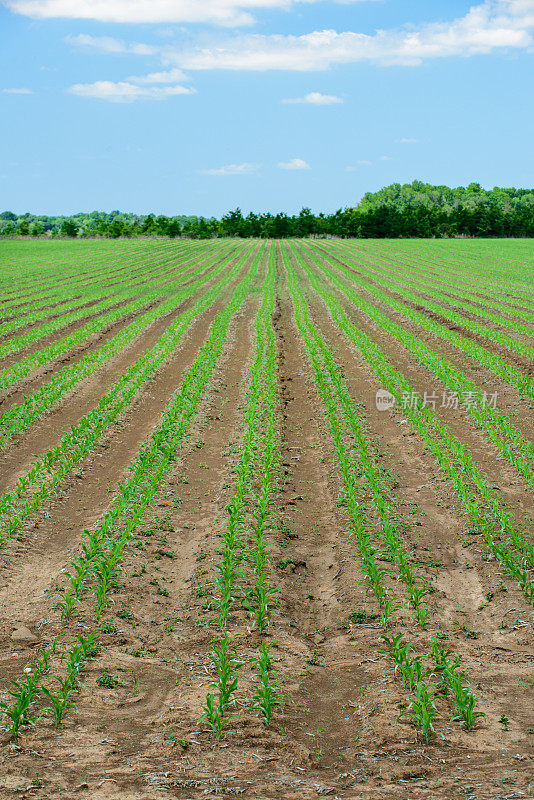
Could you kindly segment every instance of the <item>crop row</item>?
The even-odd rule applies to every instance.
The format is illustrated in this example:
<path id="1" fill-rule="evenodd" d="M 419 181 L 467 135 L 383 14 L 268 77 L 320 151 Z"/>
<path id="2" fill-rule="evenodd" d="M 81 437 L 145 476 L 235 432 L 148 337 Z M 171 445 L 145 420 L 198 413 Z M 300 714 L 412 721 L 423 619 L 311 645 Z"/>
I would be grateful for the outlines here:
<path id="1" fill-rule="evenodd" d="M 30 287 L 32 291 L 2 302 L 1 314 L 7 326 L 16 326 L 19 320 L 25 316 L 56 305 L 67 298 L 86 297 L 90 299 L 100 291 L 107 296 L 112 289 L 115 293 L 127 294 L 133 285 L 143 284 L 156 277 L 178 263 L 178 270 L 188 263 L 195 263 L 196 257 L 206 252 L 210 253 L 227 251 L 230 245 L 226 243 L 215 248 L 205 244 L 199 245 L 165 248 L 156 248 L 138 247 L 138 263 L 123 263 L 114 267 L 110 264 L 108 255 L 97 251 L 90 261 L 90 269 L 82 272 L 80 259 L 76 259 L 76 266 L 72 267 L 72 257 L 76 253 L 71 253 L 64 274 L 57 266 L 52 266 L 49 280 L 43 284 L 41 271 L 30 279 Z M 131 252 L 124 258 L 131 259 Z M 145 263 L 148 254 L 150 263 Z M 29 268 L 25 265 L 26 275 Z"/>
<path id="2" fill-rule="evenodd" d="M 10 294 L 19 293 L 26 293 L 27 289 L 42 291 L 47 290 L 63 292 L 65 286 L 78 287 L 88 282 L 117 277 L 121 275 L 141 273 L 147 270 L 147 254 L 150 269 L 150 263 L 170 253 L 174 257 L 181 248 L 167 243 L 148 247 L 140 243 L 124 248 L 116 246 L 110 250 L 100 244 L 87 247 L 87 243 L 71 243 L 61 246 L 44 243 L 32 243 L 36 253 L 34 262 L 28 258 L 28 247 L 12 249 L 8 265 L 0 265 L 0 287 L 5 286 Z M 190 248 L 182 248 L 186 253 Z M 16 274 L 20 270 L 20 277 Z"/>
<path id="3" fill-rule="evenodd" d="M 273 511 L 273 496 L 277 487 L 278 448 L 277 433 L 277 350 L 272 320 L 275 297 L 274 249 L 271 245 L 267 276 L 264 284 L 262 302 L 255 319 L 255 355 L 247 398 L 243 437 L 235 470 L 237 475 L 232 497 L 227 506 L 227 514 L 221 533 L 222 547 L 217 568 L 216 593 L 212 604 L 217 610 L 218 634 L 211 645 L 209 658 L 218 678 L 210 687 L 216 691 L 207 694 L 202 717 L 219 738 L 234 715 L 228 713 L 235 704 L 239 670 L 245 663 L 238 658 L 228 627 L 230 616 L 239 601 L 252 615 L 259 634 L 266 632 L 270 619 L 270 609 L 277 592 L 269 583 L 269 550 L 266 538 Z M 255 663 L 259 679 L 253 706 L 259 709 L 265 724 L 269 723 L 273 709 L 279 699 L 278 685 L 272 671 L 268 648 L 263 643 Z M 244 563 L 248 556 L 252 569 L 251 586 L 245 580 Z M 252 541 L 247 542 L 247 530 L 252 532 Z"/>
<path id="4" fill-rule="evenodd" d="M 382 258 L 377 265 L 380 249 L 376 248 L 373 253 L 373 260 L 363 259 L 374 267 L 373 272 L 378 277 L 385 277 L 388 283 L 391 278 L 399 284 L 404 283 L 420 292 L 423 291 L 443 300 L 446 305 L 452 304 L 456 307 L 462 308 L 468 313 L 483 317 L 488 313 L 488 317 L 500 324 L 501 317 L 490 313 L 489 308 L 507 314 L 514 315 L 527 321 L 534 321 L 534 313 L 524 310 L 503 298 L 503 288 L 493 289 L 486 280 L 481 286 L 473 286 L 472 282 L 460 282 L 461 293 L 458 293 L 458 284 L 451 285 L 452 274 L 447 270 L 448 283 L 436 277 L 436 267 L 428 266 L 427 260 L 417 268 L 417 258 L 412 258 L 409 263 L 401 261 L 397 257 L 394 262 L 388 261 L 386 267 Z M 335 251 L 354 254 L 354 249 L 344 244 L 335 243 Z"/>
<path id="5" fill-rule="evenodd" d="M 513 242 L 514 254 L 512 260 L 503 259 L 496 253 L 493 241 L 486 243 L 479 240 L 474 249 L 466 250 L 460 240 L 445 243 L 416 241 L 415 245 L 406 239 L 399 248 L 393 243 L 386 243 L 382 240 L 373 242 L 370 247 L 366 247 L 362 241 L 356 246 L 351 242 L 351 251 L 374 261 L 378 258 L 385 260 L 399 271 L 407 272 L 411 275 L 420 273 L 449 280 L 446 286 L 467 292 L 471 288 L 481 293 L 497 297 L 510 296 L 532 305 L 532 292 L 520 281 L 530 273 L 521 274 L 522 268 L 530 271 L 529 267 L 521 263 L 519 256 L 518 242 Z M 487 278 L 487 266 L 491 264 L 491 283 Z"/>
<path id="6" fill-rule="evenodd" d="M 161 293 L 152 291 L 122 306 L 96 318 L 76 330 L 71 334 L 23 358 L 19 361 L 0 371 L 0 389 L 6 388 L 27 375 L 34 370 L 81 344 L 91 336 L 100 332 L 127 317 L 153 305 L 161 300 Z M 197 273 L 204 271 L 205 267 L 200 264 L 189 276 L 189 280 Z M 166 286 L 166 292 L 172 295 L 172 286 Z M 175 282 L 180 283 L 179 277 Z"/>
<path id="7" fill-rule="evenodd" d="M 105 311 L 133 299 L 139 299 L 140 291 L 129 287 L 118 293 L 109 293 L 109 278 L 106 278 L 103 284 L 96 285 L 78 303 L 82 308 L 66 309 L 63 314 L 20 335 L 12 337 L 7 341 L 0 345 L 0 358 L 4 358 L 22 350 L 40 339 L 58 331 L 85 317 L 95 317 Z M 41 310 L 32 314 L 26 314 L 9 323 L 0 326 L 0 334 L 15 330 L 15 324 L 27 325 L 38 321 L 42 316 L 51 313 Z M 193 256 L 189 259 L 182 261 L 178 269 L 173 271 L 175 281 L 192 261 L 195 265 L 193 274 L 198 273 L 203 263 Z M 153 289 L 146 294 L 146 301 L 158 298 Z M 168 268 L 166 261 L 163 268 L 152 264 L 153 270 L 157 273 Z M 94 302 L 86 308 L 85 305 L 90 301 Z M 129 273 L 128 278 L 133 278 Z"/>
<path id="8" fill-rule="evenodd" d="M 84 259 L 77 258 L 73 265 L 73 254 L 71 250 L 63 265 L 58 263 L 57 254 L 54 249 L 46 270 L 41 263 L 37 263 L 34 270 L 25 260 L 22 267 L 24 278 L 17 281 L 17 261 L 12 262 L 9 269 L 5 271 L 3 282 L 8 290 L 2 297 L 2 312 L 4 316 L 11 307 L 22 303 L 26 306 L 34 305 L 44 298 L 64 294 L 66 286 L 72 292 L 82 290 L 86 286 L 112 280 L 117 276 L 135 270 L 133 266 L 119 263 L 114 267 L 104 253 L 89 255 Z M 146 270 L 146 263 L 138 266 L 136 270 Z M 42 258 L 45 251 L 40 248 Z M 87 263 L 89 269 L 83 269 Z"/>
<path id="9" fill-rule="evenodd" d="M 196 359 L 184 376 L 176 393 L 166 408 L 161 423 L 142 447 L 132 466 L 130 477 L 119 485 L 116 499 L 105 515 L 100 525 L 91 531 L 87 531 L 78 557 L 72 560 L 67 584 L 58 590 L 59 599 L 57 605 L 67 623 L 75 608 L 85 595 L 90 583 L 95 600 L 94 616 L 97 622 L 109 603 L 109 594 L 118 581 L 122 568 L 122 560 L 133 532 L 146 513 L 159 488 L 165 474 L 186 439 L 186 435 L 197 412 L 214 370 L 223 352 L 230 323 L 248 295 L 249 287 L 255 278 L 262 253 L 261 249 L 256 255 L 245 277 L 240 281 L 229 303 L 216 317 L 210 328 L 210 332 Z M 35 705 L 43 695 L 48 696 L 40 680 L 40 675 L 44 673 L 37 664 L 25 681 L 14 682 L 12 691 L 13 703 L 3 705 L 4 714 L 11 718 L 17 714 L 20 707 L 24 709 L 17 728 L 11 732 L 17 739 L 22 729 L 36 720 Z M 62 653 L 62 660 L 69 664 L 84 645 L 79 641 Z M 39 658 L 47 662 L 47 670 L 55 652 L 56 641 Z M 100 646 L 94 636 L 85 647 L 85 659 Z M 70 703 L 70 691 L 63 696 L 59 692 L 56 704 Z"/>

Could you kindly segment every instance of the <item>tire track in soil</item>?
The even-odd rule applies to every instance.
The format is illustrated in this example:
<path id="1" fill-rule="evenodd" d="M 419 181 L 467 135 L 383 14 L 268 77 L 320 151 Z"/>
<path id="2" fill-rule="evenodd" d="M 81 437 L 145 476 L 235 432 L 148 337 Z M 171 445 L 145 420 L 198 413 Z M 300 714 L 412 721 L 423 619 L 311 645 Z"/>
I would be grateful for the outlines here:
<path id="1" fill-rule="evenodd" d="M 311 401 L 312 392 L 303 365 L 308 363 L 291 319 L 292 308 L 286 292 L 281 292 L 274 319 L 279 351 L 279 381 L 282 412 L 282 460 L 285 468 L 292 471 L 282 494 L 280 505 L 282 516 L 289 518 L 298 537 L 291 549 L 297 563 L 291 565 L 285 580 L 283 597 L 295 595 L 295 604 L 287 610 L 300 613 L 299 629 L 306 635 L 314 635 L 318 630 L 332 625 L 339 615 L 335 575 L 339 572 L 336 549 L 341 538 L 333 517 L 334 501 L 330 494 L 327 478 L 317 456 L 318 430 L 314 422 L 317 412 Z"/>
<path id="2" fill-rule="evenodd" d="M 276 667 L 293 682 L 283 685 L 300 704 L 266 731 L 258 725 L 244 725 L 219 746 L 194 733 L 197 713 L 184 708 L 180 692 L 203 699 L 207 678 L 202 670 L 209 638 L 195 622 L 202 601 L 190 600 L 184 582 L 193 570 L 205 530 L 212 538 L 217 509 L 203 517 L 212 502 L 221 510 L 227 500 L 212 494 L 224 459 L 211 447 L 214 412 L 226 426 L 226 413 L 237 415 L 221 437 L 221 447 L 239 424 L 239 398 L 225 405 L 210 397 L 204 420 L 190 438 L 203 437 L 205 444 L 187 454 L 165 486 L 155 518 L 171 515 L 174 528 L 165 547 L 177 547 L 178 559 L 162 557 L 152 536 L 131 567 L 152 557 L 149 574 L 128 581 L 125 592 L 135 616 L 134 625 L 120 619 L 120 631 L 108 639 L 109 651 L 85 671 L 77 716 L 71 715 L 59 734 L 41 728 L 25 737 L 20 753 L 4 752 L 4 767 L 13 787 L 27 786 L 38 773 L 46 797 L 124 800 L 174 797 L 192 800 L 223 795 L 266 799 L 312 800 L 325 794 L 349 800 L 406 800 L 407 796 L 427 800 L 443 800 L 469 793 L 473 797 L 500 798 L 526 789 L 530 764 L 525 733 L 528 699 L 518 683 L 531 673 L 529 663 L 516 639 L 503 641 L 501 651 L 485 639 L 464 643 L 469 674 L 475 665 L 483 677 L 483 710 L 492 710 L 488 727 L 465 735 L 455 726 L 439 727 L 450 739 L 423 745 L 416 741 L 412 729 L 395 721 L 401 684 L 384 675 L 384 664 L 375 662 L 379 631 L 370 624 L 334 629 L 338 616 L 320 610 L 330 626 L 322 634 L 324 642 L 300 635 L 311 631 L 309 609 L 300 610 L 305 581 L 295 573 L 280 574 L 284 594 L 295 590 L 297 619 L 283 596 L 272 629 L 284 661 Z M 343 510 L 331 505 L 339 488 L 328 452 L 328 441 L 303 349 L 296 346 L 291 365 L 281 365 L 281 389 L 290 405 L 289 424 L 299 450 L 283 450 L 285 470 L 292 462 L 293 476 L 282 494 L 282 514 L 300 536 L 279 550 L 285 555 L 316 550 L 316 539 L 310 531 L 318 511 L 307 491 L 316 473 L 323 484 L 327 475 L 333 524 L 341 536 L 335 558 L 343 570 L 334 582 L 339 620 L 346 623 L 346 611 L 375 609 L 357 582 L 361 576 L 352 550 L 341 545 L 347 528 Z M 438 541 L 451 546 L 459 541 L 457 510 L 449 488 L 427 471 L 432 460 L 398 418 L 375 411 L 373 374 L 329 318 L 319 298 L 312 305 L 314 320 L 336 349 L 356 397 L 363 397 L 372 432 L 382 441 L 387 466 L 400 477 L 400 497 L 419 500 L 427 508 L 442 502 L 431 522 Z M 283 348 L 291 351 L 297 337 L 286 297 L 281 297 Z M 158 624 L 156 598 L 164 604 L 162 612 L 189 614 L 170 631 Z M 100 689 L 95 682 L 105 665 L 125 684 L 113 690 Z M 20 658 L 0 665 L 2 675 L 17 662 L 17 675 L 30 657 L 30 649 L 17 643 Z M 185 748 L 168 740 L 171 733 L 200 741 Z M 497 720 L 503 709 L 511 718 L 511 734 L 504 734 Z M 323 663 L 302 666 L 308 654 L 316 648 Z M 298 519 L 302 506 L 310 508 L 301 538 Z M 507 699 L 513 690 L 523 705 L 511 712 Z M 169 599 L 157 594 L 152 575 L 169 591 Z M 185 472 L 196 478 L 187 487 L 178 481 Z M 323 721 L 337 704 L 338 715 L 330 724 Z M 354 688 L 347 703 L 341 695 L 344 685 Z M 181 507 L 171 506 L 176 491 L 184 498 Z M 145 648 L 139 659 L 124 650 Z M 307 597 L 305 602 L 319 609 L 320 603 Z M 315 467 L 309 476 L 308 450 Z M 421 536 L 410 537 L 420 550 Z M 302 444 L 314 429 L 308 448 Z M 515 595 L 505 606 L 517 606 Z M 203 529 L 188 528 L 198 520 Z"/>
<path id="3" fill-rule="evenodd" d="M 307 543 L 305 552 L 317 550 L 317 542 L 311 535 L 319 510 L 328 509 L 327 529 L 319 532 L 322 541 L 336 531 L 335 546 L 337 569 L 335 574 L 337 614 L 329 620 L 324 630 L 308 639 L 308 657 L 302 674 L 293 663 L 293 674 L 304 676 L 287 688 L 295 701 L 285 722 L 294 737 L 308 752 L 307 772 L 309 789 L 319 780 L 327 782 L 329 790 L 340 797 L 371 797 L 374 793 L 370 786 L 367 793 L 360 784 L 357 795 L 348 789 L 362 779 L 368 785 L 374 777 L 396 772 L 399 762 L 419 767 L 426 766 L 423 753 L 405 745 L 408 728 L 397 721 L 397 700 L 402 691 L 387 673 L 385 664 L 379 656 L 380 625 L 373 621 L 377 608 L 362 584 L 361 562 L 349 535 L 350 525 L 346 512 L 334 503 L 341 486 L 333 459 L 328 428 L 317 392 L 310 385 L 311 368 L 302 345 L 296 343 L 297 332 L 289 316 L 284 326 L 283 352 L 294 352 L 290 369 L 294 408 L 292 416 L 297 433 L 301 424 L 314 433 L 309 448 L 314 465 L 311 482 L 315 490 L 318 483 L 315 473 L 323 480 L 328 475 L 328 497 L 311 498 L 302 527 Z M 301 465 L 301 487 L 309 486 L 310 464 Z M 318 617 L 317 598 L 306 595 L 304 600 Z M 366 618 L 364 624 L 351 624 L 351 614 L 363 612 Z M 283 588 L 283 598 L 292 593 L 286 582 Z M 297 615 L 295 629 L 306 628 Z M 306 382 L 309 388 L 307 405 L 303 393 Z M 285 656 L 290 649 L 284 640 L 282 651 Z M 318 587 L 324 586 L 324 576 L 318 576 Z M 289 341 L 288 330 L 293 330 L 293 342 Z M 290 519 L 297 516 L 289 508 Z"/>
<path id="4" fill-rule="evenodd" d="M 86 460 L 80 463 L 77 473 L 69 475 L 61 485 L 56 495 L 43 506 L 39 514 L 29 520 L 24 530 L 24 543 L 11 542 L 5 547 L 0 570 L 0 614 L 3 609 L 4 622 L 26 618 L 25 625 L 33 624 L 46 612 L 47 598 L 62 570 L 78 551 L 82 530 L 96 524 L 112 501 L 109 487 L 124 479 L 128 467 L 138 451 L 140 444 L 147 439 L 159 421 L 166 406 L 179 385 L 181 377 L 194 360 L 198 351 L 204 342 L 213 319 L 223 309 L 232 290 L 230 285 L 215 303 L 193 322 L 179 346 L 158 370 L 153 378 L 104 438 L 94 447 Z"/>
<path id="5" fill-rule="evenodd" d="M 78 703 L 79 713 L 74 730 L 64 731 L 56 749 L 46 751 L 62 762 L 68 754 L 70 765 L 75 766 L 78 758 L 89 773 L 88 780 L 100 781 L 104 768 L 120 785 L 108 787 L 109 797 L 123 797 L 125 791 L 143 790 L 147 783 L 136 776 L 141 768 L 162 774 L 169 769 L 168 734 L 171 729 L 176 737 L 187 734 L 196 739 L 194 732 L 206 688 L 206 680 L 203 668 L 212 633 L 195 623 L 203 615 L 202 600 L 191 596 L 195 573 L 216 558 L 217 541 L 212 534 L 233 490 L 221 486 L 233 458 L 224 453 L 224 446 L 240 435 L 239 426 L 251 362 L 252 321 L 249 306 L 237 335 L 237 340 L 214 383 L 213 396 L 207 399 L 205 417 L 190 438 L 203 440 L 202 448 L 190 451 L 169 477 L 161 493 L 152 524 L 163 518 L 171 519 L 174 530 L 165 532 L 165 547 L 180 552 L 180 560 L 164 558 L 153 561 L 145 573 L 138 574 L 147 557 L 143 551 L 129 561 L 128 571 L 136 570 L 135 581 L 116 597 L 116 606 L 125 601 L 135 620 L 116 645 L 112 643 L 105 656 L 84 681 L 92 686 L 104 665 L 112 671 L 136 669 L 136 683 L 143 689 L 130 699 L 135 709 L 135 720 L 131 719 L 131 702 L 119 699 L 116 709 L 104 704 L 111 692 L 98 689 Z M 251 766 L 239 767 L 238 784 L 243 777 L 255 797 L 279 796 L 278 792 L 265 794 L 265 780 L 275 780 L 250 754 L 267 747 L 268 756 L 286 761 L 277 771 L 278 780 L 285 788 L 302 775 L 289 767 L 289 761 L 308 762 L 308 748 L 295 741 L 288 746 L 275 734 L 264 733 L 258 723 L 251 723 L 225 749 L 213 746 L 211 741 L 199 747 L 194 742 L 187 751 L 188 775 L 204 787 L 212 775 L 228 776 L 229 768 L 245 759 Z M 164 610 L 177 610 L 182 618 L 171 632 L 162 632 L 162 617 Z M 124 652 L 124 644 L 130 649 L 144 648 L 145 654 L 135 660 Z M 157 557 L 163 549 L 149 536 L 148 550 Z M 114 743 L 110 751 L 100 739 L 103 732 Z M 178 491 L 183 501 L 177 509 L 171 504 Z M 162 586 L 170 595 L 165 598 L 157 594 Z M 220 391 L 230 401 L 220 406 Z M 187 489 L 181 482 L 181 475 L 188 475 Z M 128 769 L 123 766 L 125 748 L 128 755 Z M 186 797 L 204 796 L 204 791 L 192 794 L 188 791 Z M 161 667 L 156 675 L 151 668 L 155 663 Z M 104 712 L 107 717 L 105 728 L 100 722 Z M 213 416 L 222 418 L 218 425 L 213 424 Z M 115 690 L 112 699 L 121 695 L 121 690 Z M 68 784 L 61 783 L 62 791 L 68 791 Z M 160 611 L 154 599 L 165 605 Z M 309 784 L 307 780 L 297 780 L 299 785 Z M 42 750 L 41 741 L 33 745 Z"/>
<path id="6" fill-rule="evenodd" d="M 135 669 L 137 682 L 143 689 L 131 698 L 136 720 L 131 719 L 131 704 L 119 699 L 110 716 L 109 690 L 94 690 L 78 703 L 79 713 L 75 728 L 64 731 L 55 748 L 44 752 L 75 766 L 78 757 L 93 780 L 98 783 L 105 769 L 120 785 L 108 787 L 109 797 L 123 797 L 125 791 L 143 790 L 147 783 L 136 776 L 141 768 L 163 773 L 169 768 L 168 746 L 163 730 L 173 729 L 177 738 L 195 728 L 205 691 L 206 678 L 202 669 L 212 634 L 195 624 L 202 611 L 202 600 L 191 596 L 194 585 L 188 586 L 194 573 L 206 564 L 217 544 L 212 531 L 233 489 L 221 490 L 221 481 L 227 476 L 230 460 L 223 448 L 237 436 L 250 365 L 252 323 L 249 306 L 233 349 L 208 401 L 204 420 L 190 439 L 203 438 L 203 447 L 190 451 L 169 478 L 161 494 L 155 518 L 170 517 L 174 531 L 166 531 L 165 547 L 180 551 L 180 560 L 159 558 L 121 594 L 115 596 L 116 606 L 125 600 L 136 620 L 120 638 L 120 646 L 112 645 L 83 683 L 91 686 L 104 665 L 112 671 Z M 279 736 L 267 734 L 255 723 L 225 749 L 208 744 L 201 747 L 193 744 L 187 752 L 188 768 L 204 787 L 208 775 L 227 775 L 230 766 L 246 758 L 252 766 L 239 767 L 238 783 L 243 776 L 255 796 L 280 796 L 265 791 L 265 769 L 249 755 L 266 746 L 269 756 L 286 761 L 276 773 L 284 788 L 301 775 L 296 769 L 288 769 L 290 761 L 299 756 L 298 763 L 307 763 L 307 749 L 297 742 L 290 743 L 291 760 Z M 183 617 L 171 633 L 161 631 L 162 613 L 170 607 Z M 130 561 L 128 572 L 133 569 L 137 572 L 147 557 L 144 551 Z M 114 744 L 110 751 L 101 740 L 104 730 L 101 720 L 103 712 L 107 715 L 105 734 Z M 130 649 L 146 648 L 143 656 L 135 660 L 124 652 L 124 644 Z M 149 551 L 157 556 L 162 549 L 149 537 Z M 170 498 L 180 493 L 183 502 L 175 509 Z M 157 595 L 162 585 L 170 593 L 167 599 Z M 156 675 L 150 667 L 163 662 L 163 666 Z M 220 405 L 221 389 L 230 402 Z M 182 475 L 188 475 L 187 489 L 179 481 Z M 128 754 L 128 769 L 123 768 L 125 748 Z M 218 425 L 213 424 L 213 415 L 223 417 Z M 112 692 L 113 699 L 122 694 L 120 689 Z M 166 606 L 161 612 L 154 598 Z M 62 791 L 68 791 L 68 785 L 61 782 Z M 41 741 L 32 744 L 42 750 Z M 202 561 L 196 561 L 200 550 Z M 252 734 L 252 742 L 245 740 Z"/>
<path id="7" fill-rule="evenodd" d="M 285 721 L 295 739 L 308 753 L 308 768 L 323 769 L 331 776 L 332 762 L 347 763 L 347 748 L 358 727 L 352 715 L 346 725 L 347 707 L 363 687 L 376 679 L 362 665 L 358 651 L 363 642 L 351 644 L 344 630 L 352 609 L 365 605 L 365 593 L 360 585 L 359 563 L 349 539 L 347 521 L 339 514 L 335 501 L 339 488 L 321 404 L 311 377 L 311 367 L 294 322 L 292 303 L 284 284 L 279 294 L 279 301 L 274 321 L 280 357 L 279 377 L 282 412 L 282 463 L 288 475 L 280 500 L 280 516 L 289 526 L 292 537 L 277 555 L 290 564 L 284 568 L 280 579 L 283 635 L 282 655 L 285 662 L 289 652 L 295 658 L 288 666 L 293 678 L 289 689 L 293 702 Z"/>

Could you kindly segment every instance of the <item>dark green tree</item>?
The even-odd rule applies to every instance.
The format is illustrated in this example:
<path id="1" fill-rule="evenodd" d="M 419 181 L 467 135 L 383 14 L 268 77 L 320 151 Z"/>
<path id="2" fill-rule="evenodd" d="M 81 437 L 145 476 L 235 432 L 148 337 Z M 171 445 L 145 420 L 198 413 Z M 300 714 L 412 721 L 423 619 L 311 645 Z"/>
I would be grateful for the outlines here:
<path id="1" fill-rule="evenodd" d="M 76 237 L 78 234 L 78 228 L 76 224 L 73 220 L 69 219 L 65 219 L 62 223 L 59 231 L 61 236 L 70 237 Z"/>

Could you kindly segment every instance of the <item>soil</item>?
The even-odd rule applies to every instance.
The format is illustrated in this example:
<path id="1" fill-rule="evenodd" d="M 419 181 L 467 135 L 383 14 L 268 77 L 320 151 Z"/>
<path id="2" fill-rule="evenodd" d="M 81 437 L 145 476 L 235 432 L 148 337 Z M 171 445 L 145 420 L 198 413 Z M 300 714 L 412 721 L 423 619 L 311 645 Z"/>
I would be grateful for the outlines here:
<path id="1" fill-rule="evenodd" d="M 418 653 L 427 653 L 433 636 L 458 653 L 485 717 L 469 732 L 451 719 L 451 702 L 438 698 L 437 734 L 426 743 L 405 715 L 408 693 L 380 653 L 383 646 L 376 602 L 366 591 L 359 552 L 352 537 L 330 433 L 298 327 L 278 245 L 274 329 L 277 343 L 281 452 L 275 523 L 269 531 L 270 584 L 280 591 L 266 636 L 284 695 L 268 728 L 251 708 L 255 674 L 251 663 L 262 640 L 247 612 L 237 607 L 229 625 L 241 661 L 236 715 L 220 743 L 199 716 L 214 676 L 208 653 L 216 635 L 214 597 L 221 538 L 233 489 L 254 352 L 255 322 L 268 261 L 265 249 L 252 289 L 231 322 L 224 349 L 179 456 L 166 474 L 150 512 L 138 527 L 124 561 L 124 575 L 102 620 L 101 652 L 85 665 L 73 709 L 58 730 L 44 716 L 15 743 L 4 733 L 0 759 L 0 797 L 106 800 L 193 800 L 215 797 L 308 800 L 324 797 L 371 800 L 455 800 L 534 797 L 534 609 L 470 530 L 457 494 L 400 411 L 380 412 L 374 404 L 379 381 L 302 278 L 313 322 L 329 342 L 356 404 L 362 408 L 373 445 L 395 488 L 395 511 L 403 524 L 405 545 L 416 557 L 418 570 L 434 588 L 427 630 L 417 627 L 405 602 L 397 626 Z M 65 630 L 70 638 L 95 629 L 94 608 L 89 595 L 68 625 L 61 620 L 54 592 L 79 549 L 83 534 L 101 521 L 143 442 L 148 439 L 235 287 L 235 280 L 214 304 L 192 324 L 184 340 L 75 471 L 64 478 L 57 493 L 27 521 L 20 540 L 8 542 L 0 553 L 0 699 L 8 700 L 9 681 L 20 679 L 44 646 Z M 118 376 L 172 322 L 173 314 L 157 321 L 93 377 L 85 381 L 4 451 L 0 471 L 7 486 L 89 409 Z M 466 413 L 443 412 L 443 420 L 485 469 L 506 506 L 525 529 L 532 525 L 531 492 Z M 336 293 L 351 320 L 370 337 L 419 390 L 432 381 L 407 350 Z M 489 376 L 469 357 L 408 322 L 405 326 L 474 380 L 489 381 Z M 534 432 L 530 404 L 492 376 L 505 407 L 526 437 Z M 378 524 L 370 493 L 362 489 L 361 504 L 372 524 Z M 232 264 L 238 251 L 231 249 L 225 258 Z M 396 594 L 405 601 L 402 586 L 395 585 Z M 36 387 L 46 376 L 33 376 Z"/>

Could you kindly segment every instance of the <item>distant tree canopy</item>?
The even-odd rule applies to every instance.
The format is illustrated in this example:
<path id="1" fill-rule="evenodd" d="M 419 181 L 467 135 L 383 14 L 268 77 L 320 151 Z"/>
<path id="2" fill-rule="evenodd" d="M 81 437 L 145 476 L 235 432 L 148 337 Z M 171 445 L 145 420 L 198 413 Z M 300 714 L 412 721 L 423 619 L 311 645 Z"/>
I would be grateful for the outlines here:
<path id="1" fill-rule="evenodd" d="M 393 184 L 374 193 L 366 193 L 356 206 L 337 210 L 334 214 L 315 213 L 305 207 L 296 215 L 249 212 L 245 217 L 239 208 L 229 212 L 220 219 L 190 216 L 138 215 L 116 211 L 81 213 L 70 216 L 39 216 L 28 213 L 19 216 L 10 211 L 0 212 L 0 236 L 122 237 L 156 236 L 204 239 L 217 237 L 274 238 L 321 236 L 376 238 L 465 236 L 478 237 L 534 237 L 534 189 L 498 188 L 485 190 L 477 182 L 465 187 L 452 188 L 414 181 L 410 184 Z"/>

